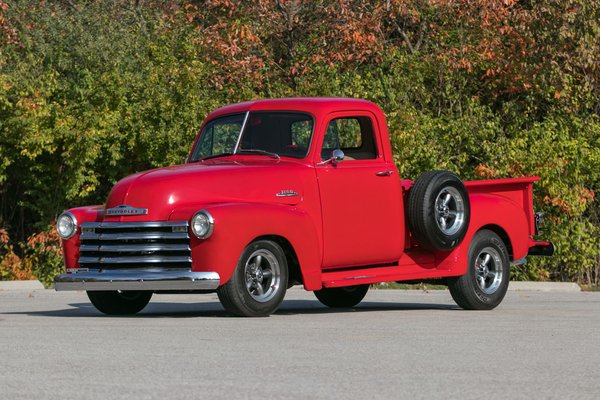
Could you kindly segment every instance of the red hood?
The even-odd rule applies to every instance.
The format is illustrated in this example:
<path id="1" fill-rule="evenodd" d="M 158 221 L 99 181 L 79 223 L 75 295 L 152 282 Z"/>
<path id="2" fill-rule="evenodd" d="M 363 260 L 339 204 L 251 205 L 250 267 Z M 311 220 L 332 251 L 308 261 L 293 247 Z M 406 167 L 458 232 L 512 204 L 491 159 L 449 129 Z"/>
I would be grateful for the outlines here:
<path id="1" fill-rule="evenodd" d="M 185 164 L 147 171 L 126 177 L 116 184 L 109 195 L 106 208 L 111 208 L 121 205 L 126 205 L 137 208 L 148 208 L 148 214 L 135 216 L 107 216 L 105 220 L 122 221 L 145 221 L 168 220 L 175 210 L 190 209 L 190 215 L 202 206 L 212 203 L 239 202 L 277 203 L 294 205 L 301 201 L 303 194 L 302 183 L 313 168 L 298 163 L 286 161 L 256 160 L 249 161 L 213 160 L 203 163 Z M 283 191 L 295 191 L 298 196 L 280 197 L 275 195 Z"/>

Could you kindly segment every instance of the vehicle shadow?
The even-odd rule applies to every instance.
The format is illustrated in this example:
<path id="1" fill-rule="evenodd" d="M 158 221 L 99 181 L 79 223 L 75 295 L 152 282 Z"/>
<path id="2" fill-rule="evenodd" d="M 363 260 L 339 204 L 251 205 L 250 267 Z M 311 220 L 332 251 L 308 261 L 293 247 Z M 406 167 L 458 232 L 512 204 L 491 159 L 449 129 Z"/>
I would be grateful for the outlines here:
<path id="1" fill-rule="evenodd" d="M 128 318 L 190 318 L 205 317 L 229 318 L 234 316 L 223 309 L 219 302 L 186 303 L 166 302 L 151 302 L 146 308 L 136 315 L 118 316 L 110 316 L 102 314 L 89 303 L 72 303 L 68 305 L 72 308 L 53 310 L 8 312 L 2 314 L 19 314 L 31 316 L 80 318 L 81 317 Z M 364 312 L 436 310 L 455 310 L 460 308 L 455 305 L 446 304 L 414 303 L 364 302 L 353 308 L 329 308 L 323 305 L 316 300 L 285 300 L 274 315 L 278 316 L 322 314 L 334 314 Z"/>
<path id="2" fill-rule="evenodd" d="M 406 311 L 429 310 L 449 310 L 460 309 L 457 305 L 449 304 L 415 303 L 401 303 L 379 302 L 365 301 L 352 308 L 330 308 L 323 305 L 319 301 L 303 300 L 289 300 L 283 302 L 282 305 L 275 314 L 280 315 L 309 314 L 347 313 L 364 312 L 391 311 Z"/>

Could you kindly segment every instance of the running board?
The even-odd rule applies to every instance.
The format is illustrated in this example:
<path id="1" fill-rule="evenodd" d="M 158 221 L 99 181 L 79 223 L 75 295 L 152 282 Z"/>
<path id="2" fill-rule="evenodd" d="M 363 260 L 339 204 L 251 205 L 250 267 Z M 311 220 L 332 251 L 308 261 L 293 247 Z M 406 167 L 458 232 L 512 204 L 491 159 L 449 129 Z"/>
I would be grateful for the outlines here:
<path id="1" fill-rule="evenodd" d="M 396 265 L 361 267 L 335 270 L 322 272 L 322 281 L 323 287 L 340 287 L 383 282 L 436 278 L 448 276 L 448 270 L 437 269 L 435 263 L 434 257 L 429 253 L 420 250 L 416 250 L 405 253 Z"/>

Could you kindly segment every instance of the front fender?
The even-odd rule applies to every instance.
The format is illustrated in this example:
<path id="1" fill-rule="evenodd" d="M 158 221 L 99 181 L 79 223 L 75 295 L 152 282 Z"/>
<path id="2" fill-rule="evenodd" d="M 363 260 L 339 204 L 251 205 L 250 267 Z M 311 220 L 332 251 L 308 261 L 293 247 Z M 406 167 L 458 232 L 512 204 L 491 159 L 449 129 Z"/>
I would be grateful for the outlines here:
<path id="1" fill-rule="evenodd" d="M 276 204 L 237 203 L 207 205 L 203 208 L 211 213 L 214 219 L 214 231 L 211 237 L 205 240 L 201 240 L 192 236 L 191 240 L 193 267 L 193 271 L 215 271 L 219 273 L 221 286 L 230 279 L 245 247 L 258 237 L 270 235 L 280 236 L 288 240 L 294 249 L 298 258 L 305 288 L 310 291 L 321 288 L 320 263 L 322 251 L 318 238 L 317 231 L 311 217 L 303 210 L 291 206 Z M 178 217 L 172 214 L 171 219 Z"/>
<path id="2" fill-rule="evenodd" d="M 468 254 L 471 241 L 477 232 L 485 227 L 504 230 L 511 242 L 506 244 L 512 248 L 512 260 L 524 258 L 527 254 L 532 241 L 529 236 L 529 222 L 525 210 L 520 206 L 506 197 L 490 194 L 470 194 L 471 216 L 469 228 L 465 237 L 461 244 L 450 252 L 436 252 L 436 259 L 439 269 L 445 269 L 451 271 L 448 275 L 457 276 L 466 274 L 468 263 Z"/>
<path id="3" fill-rule="evenodd" d="M 101 221 L 104 213 L 104 205 L 96 205 L 92 206 L 88 206 L 73 208 L 66 211 L 70 212 L 76 218 L 78 227 L 75 235 L 69 239 L 65 240 L 61 239 L 64 256 L 64 262 L 65 268 L 69 270 L 74 268 L 78 268 L 79 248 L 79 238 L 81 231 L 80 223 L 87 222 L 97 222 Z"/>

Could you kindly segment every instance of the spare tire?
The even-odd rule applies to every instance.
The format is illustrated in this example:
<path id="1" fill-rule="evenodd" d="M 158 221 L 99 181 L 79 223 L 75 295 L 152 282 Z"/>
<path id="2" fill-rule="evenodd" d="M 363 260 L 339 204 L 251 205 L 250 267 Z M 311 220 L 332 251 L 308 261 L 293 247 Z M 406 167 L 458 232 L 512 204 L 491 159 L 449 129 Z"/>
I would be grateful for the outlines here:
<path id="1" fill-rule="evenodd" d="M 455 175 L 448 171 L 431 171 L 423 174 L 416 180 L 409 193 L 408 200 L 408 223 L 414 238 L 426 249 L 447 251 L 456 247 L 464 238 L 468 228 L 470 219 L 470 206 L 468 194 L 461 180 Z"/>

